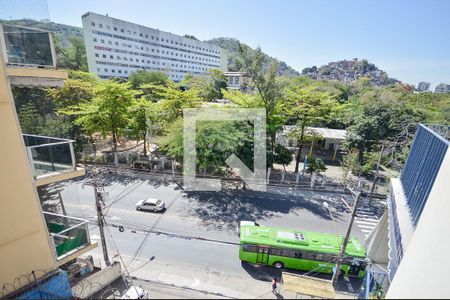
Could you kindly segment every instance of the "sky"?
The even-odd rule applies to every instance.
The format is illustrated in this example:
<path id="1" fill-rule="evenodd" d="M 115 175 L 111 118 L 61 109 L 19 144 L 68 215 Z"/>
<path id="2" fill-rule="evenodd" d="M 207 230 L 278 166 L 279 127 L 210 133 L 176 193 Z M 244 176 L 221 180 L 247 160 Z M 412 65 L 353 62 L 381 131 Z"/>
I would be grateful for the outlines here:
<path id="1" fill-rule="evenodd" d="M 81 27 L 81 15 L 88 11 L 102 14 L 181 35 L 191 34 L 202 40 L 218 37 L 233 37 L 253 47 L 260 46 L 264 52 L 285 62 L 300 72 L 304 67 L 318 66 L 342 59 L 365 58 L 387 72 L 390 76 L 410 84 L 415 84 L 420 81 L 431 82 L 433 86 L 441 82 L 450 84 L 450 0 L 339 0 L 257 0 L 121 0 L 0 0 L 14 6 L 19 6 L 18 2 L 27 3 L 27 7 L 33 7 L 32 2 L 48 3 L 48 13 L 50 21 Z M 31 10 L 36 13 L 36 8 Z"/>

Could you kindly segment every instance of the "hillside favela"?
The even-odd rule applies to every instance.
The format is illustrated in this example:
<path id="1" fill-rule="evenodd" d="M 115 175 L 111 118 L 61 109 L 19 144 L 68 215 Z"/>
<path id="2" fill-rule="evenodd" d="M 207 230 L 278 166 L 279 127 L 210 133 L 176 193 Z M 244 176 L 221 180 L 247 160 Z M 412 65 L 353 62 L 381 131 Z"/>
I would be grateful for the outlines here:
<path id="1" fill-rule="evenodd" d="M 450 41 L 442 37 L 448 36 L 450 2 L 444 0 L 380 1 L 352 0 L 231 0 L 226 2 L 195 0 L 96 0 L 2 0 L 0 11 L 0 242 L 0 299 L 450 299 L 447 279 L 450 219 Z"/>

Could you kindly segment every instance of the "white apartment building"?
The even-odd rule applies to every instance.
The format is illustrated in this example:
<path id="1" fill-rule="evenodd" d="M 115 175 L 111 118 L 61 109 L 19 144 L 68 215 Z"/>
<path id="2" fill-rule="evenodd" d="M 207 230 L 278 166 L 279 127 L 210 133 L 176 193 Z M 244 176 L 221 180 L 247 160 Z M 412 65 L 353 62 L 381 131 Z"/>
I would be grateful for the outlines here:
<path id="1" fill-rule="evenodd" d="M 168 77 L 178 83 L 187 74 L 197 75 L 206 74 L 209 69 L 217 69 L 226 70 L 226 59 L 223 54 L 221 47 L 151 28 L 99 14 L 89 12 L 82 15 L 83 30 L 89 71 L 98 74 L 100 78 L 120 77 L 128 78 L 131 73 L 138 70 L 159 71 L 166 73 Z"/>
<path id="2" fill-rule="evenodd" d="M 450 93 L 450 85 L 444 84 L 445 83 L 441 83 L 437 85 L 436 86 L 434 90 L 435 93 Z"/>
<path id="3" fill-rule="evenodd" d="M 419 82 L 416 87 L 416 90 L 421 92 L 428 91 L 429 91 L 430 85 L 430 83 L 426 82 Z"/>

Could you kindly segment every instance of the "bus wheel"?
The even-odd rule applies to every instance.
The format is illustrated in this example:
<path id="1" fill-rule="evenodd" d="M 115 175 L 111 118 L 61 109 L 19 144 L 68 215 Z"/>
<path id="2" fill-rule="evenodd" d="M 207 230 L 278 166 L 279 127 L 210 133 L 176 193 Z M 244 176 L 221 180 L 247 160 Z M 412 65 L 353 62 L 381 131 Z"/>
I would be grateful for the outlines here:
<path id="1" fill-rule="evenodd" d="M 275 267 L 277 269 L 281 269 L 285 266 L 284 265 L 282 262 L 275 262 L 274 264 L 273 262 L 273 267 Z"/>

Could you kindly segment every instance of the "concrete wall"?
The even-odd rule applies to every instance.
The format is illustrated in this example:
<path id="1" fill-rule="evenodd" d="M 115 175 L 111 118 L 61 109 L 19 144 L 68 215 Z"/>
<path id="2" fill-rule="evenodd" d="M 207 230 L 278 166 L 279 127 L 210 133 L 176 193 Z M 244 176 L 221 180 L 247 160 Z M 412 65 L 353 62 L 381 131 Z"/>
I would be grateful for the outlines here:
<path id="1" fill-rule="evenodd" d="M 450 268 L 449 250 L 450 248 L 450 187 L 449 183 L 450 173 L 450 151 L 447 151 L 426 204 L 409 245 L 388 291 L 387 298 L 448 298 L 450 294 L 448 286 L 448 275 Z"/>
<path id="2" fill-rule="evenodd" d="M 0 200 L 0 287 L 7 283 L 13 284 L 15 279 L 21 275 L 25 275 L 34 270 L 52 271 L 57 268 L 56 260 L 54 256 L 54 250 L 51 246 L 41 208 L 29 166 L 24 144 L 15 109 L 7 76 L 7 71 L 0 52 L 0 189 L 1 193 Z M 23 280 L 20 282 L 16 281 L 13 288 L 19 288 L 28 282 Z M 37 278 L 46 274 L 42 272 L 36 272 Z"/>
<path id="3" fill-rule="evenodd" d="M 74 286 L 72 288 L 73 295 L 78 298 L 86 299 L 102 289 L 117 279 L 122 276 L 121 270 L 121 266 L 119 262 L 115 262 L 112 266 L 107 267 L 87 277 L 79 282 Z"/>

